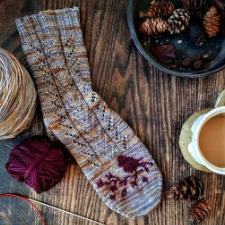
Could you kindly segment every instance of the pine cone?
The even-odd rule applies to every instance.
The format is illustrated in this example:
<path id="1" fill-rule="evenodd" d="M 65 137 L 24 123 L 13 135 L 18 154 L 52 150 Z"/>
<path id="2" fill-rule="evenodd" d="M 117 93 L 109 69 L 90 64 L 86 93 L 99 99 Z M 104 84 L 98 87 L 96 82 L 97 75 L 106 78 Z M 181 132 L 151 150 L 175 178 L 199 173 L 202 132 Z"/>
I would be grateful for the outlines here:
<path id="1" fill-rule="evenodd" d="M 183 2 L 183 8 L 187 10 L 189 10 L 190 14 L 193 15 L 199 15 L 203 14 L 207 11 L 208 7 L 208 0 L 182 0 Z"/>
<path id="2" fill-rule="evenodd" d="M 221 16 L 221 28 L 220 28 L 223 35 L 225 36 L 225 12 L 223 12 Z"/>
<path id="3" fill-rule="evenodd" d="M 174 10 L 172 15 L 170 17 L 167 22 L 168 24 L 168 29 L 172 35 L 174 33 L 179 33 L 185 30 L 185 29 L 188 25 L 189 24 L 190 16 L 188 11 L 184 9 L 178 9 Z"/>
<path id="4" fill-rule="evenodd" d="M 206 41 L 206 35 L 203 29 L 199 25 L 195 24 L 191 24 L 191 26 L 190 24 L 188 29 L 189 33 L 189 37 L 190 39 L 194 44 L 194 45 L 198 46 L 202 46 Z"/>
<path id="5" fill-rule="evenodd" d="M 159 1 L 161 2 L 157 2 L 153 4 L 152 4 L 148 10 L 144 12 L 140 12 L 140 17 L 145 18 L 145 17 L 152 18 L 168 18 L 172 13 L 174 9 L 174 4 L 168 1 Z"/>
<path id="6" fill-rule="evenodd" d="M 211 210 L 211 204 L 207 199 L 203 198 L 192 207 L 190 211 L 190 216 L 188 221 L 189 225 L 195 225 L 204 221 L 210 212 Z"/>
<path id="7" fill-rule="evenodd" d="M 215 6 L 211 6 L 204 17 L 204 21 L 203 22 L 205 30 L 209 38 L 215 37 L 218 33 L 220 29 L 220 18 L 221 18 L 216 7 Z"/>
<path id="8" fill-rule="evenodd" d="M 174 184 L 174 185 L 170 191 L 167 191 L 166 196 L 168 198 L 176 200 L 187 200 L 190 202 L 195 202 L 199 200 L 199 199 L 203 194 L 203 186 L 199 179 L 195 177 L 190 177 L 190 176 L 188 177 L 183 179 L 178 183 Z"/>
<path id="9" fill-rule="evenodd" d="M 157 35 L 166 31 L 168 26 L 166 21 L 165 21 L 160 18 L 156 18 L 158 19 L 147 19 L 141 24 L 139 29 L 142 34 L 143 32 L 143 34 L 148 36 Z"/>

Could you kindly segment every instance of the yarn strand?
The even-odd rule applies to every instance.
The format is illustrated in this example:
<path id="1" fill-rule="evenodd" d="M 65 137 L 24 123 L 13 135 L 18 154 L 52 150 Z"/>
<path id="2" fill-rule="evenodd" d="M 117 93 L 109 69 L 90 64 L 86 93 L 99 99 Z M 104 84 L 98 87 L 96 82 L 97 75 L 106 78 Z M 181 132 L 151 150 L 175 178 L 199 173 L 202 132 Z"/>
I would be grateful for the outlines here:
<path id="1" fill-rule="evenodd" d="M 40 204 L 44 206 L 48 207 L 61 212 L 71 215 L 75 217 L 83 219 L 96 224 L 100 225 L 104 225 L 104 224 L 88 218 L 84 217 L 74 213 L 72 213 L 68 211 L 58 208 L 54 206 L 52 206 L 42 202 L 29 198 L 29 200 L 35 203 Z"/>
<path id="2" fill-rule="evenodd" d="M 39 204 L 57 211 L 65 213 L 75 217 L 80 218 L 93 223 L 100 225 L 106 225 L 102 223 L 96 221 L 77 214 L 73 213 L 70 212 L 59 208 L 42 202 L 38 201 L 34 199 L 19 195 L 15 194 L 2 194 L 1 196 L 0 194 L 0 198 L 12 197 L 21 199 L 27 202 L 32 206 L 33 206 L 35 210 L 36 210 L 42 221 L 43 225 L 46 225 L 46 223 L 41 213 L 38 209 L 34 204 L 34 203 Z"/>
<path id="3" fill-rule="evenodd" d="M 11 197 L 21 199 L 24 201 L 26 201 L 28 203 L 35 209 L 42 221 L 43 225 L 46 225 L 46 223 L 41 213 L 37 207 L 31 202 L 31 199 L 24 196 L 22 196 L 14 194 L 2 194 L 1 193 L 0 198 L 4 198 Z"/>

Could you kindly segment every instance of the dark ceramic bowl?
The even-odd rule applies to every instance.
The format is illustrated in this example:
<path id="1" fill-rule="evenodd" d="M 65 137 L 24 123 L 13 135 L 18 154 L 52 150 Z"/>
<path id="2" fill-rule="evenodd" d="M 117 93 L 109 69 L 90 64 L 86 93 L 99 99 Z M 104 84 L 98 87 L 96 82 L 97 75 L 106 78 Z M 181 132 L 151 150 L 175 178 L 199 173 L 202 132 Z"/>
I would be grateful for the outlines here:
<path id="1" fill-rule="evenodd" d="M 143 56 L 151 63 L 160 69 L 165 72 L 176 76 L 194 78 L 204 77 L 217 72 L 221 70 L 225 67 L 225 37 L 220 34 L 215 38 L 207 39 L 207 42 L 203 46 L 199 47 L 194 46 L 190 41 L 186 32 L 180 34 L 172 35 L 168 32 L 164 33 L 160 36 L 156 38 L 152 37 L 150 42 L 146 44 L 146 38 L 139 31 L 139 26 L 143 20 L 139 16 L 139 12 L 147 9 L 150 4 L 150 0 L 129 0 L 128 5 L 128 16 L 127 14 L 128 25 L 134 42 L 136 46 Z M 202 68 L 197 70 L 188 68 L 187 69 L 176 67 L 174 69 L 174 65 L 166 65 L 161 62 L 153 55 L 151 51 L 151 47 L 163 43 L 170 43 L 180 50 L 184 53 L 187 58 L 195 54 L 203 54 L 208 55 L 208 59 Z M 182 0 L 170 0 L 175 6 L 175 8 L 182 8 Z"/>

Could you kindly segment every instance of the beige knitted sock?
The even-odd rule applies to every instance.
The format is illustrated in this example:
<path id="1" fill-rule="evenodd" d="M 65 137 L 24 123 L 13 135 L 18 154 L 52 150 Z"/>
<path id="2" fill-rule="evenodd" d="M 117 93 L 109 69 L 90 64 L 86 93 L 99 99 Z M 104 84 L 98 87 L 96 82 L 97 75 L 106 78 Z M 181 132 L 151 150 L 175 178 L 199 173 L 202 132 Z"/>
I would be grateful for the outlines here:
<path id="1" fill-rule="evenodd" d="M 156 206 L 161 201 L 162 177 L 156 165 L 148 151 L 126 123 L 116 113 L 109 109 L 105 102 L 92 89 L 89 68 L 80 25 L 78 8 L 40 12 L 39 14 L 17 20 L 17 26 L 21 37 L 22 45 L 35 80 L 42 109 L 45 124 L 47 129 L 51 130 L 57 137 L 69 150 L 75 158 L 83 171 L 92 184 L 99 195 L 110 208 L 125 216 L 133 218 L 144 215 Z"/>

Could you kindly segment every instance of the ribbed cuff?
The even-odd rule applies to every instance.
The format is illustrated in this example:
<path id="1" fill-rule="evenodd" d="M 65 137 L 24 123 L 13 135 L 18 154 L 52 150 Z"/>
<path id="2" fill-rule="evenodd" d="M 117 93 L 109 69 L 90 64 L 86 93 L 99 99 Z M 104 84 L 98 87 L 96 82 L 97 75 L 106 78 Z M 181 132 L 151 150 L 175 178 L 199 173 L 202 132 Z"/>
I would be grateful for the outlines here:
<path id="1" fill-rule="evenodd" d="M 67 77 L 69 79 L 73 78 L 74 80 L 81 79 L 86 85 L 91 85 L 91 82 L 86 50 L 83 43 L 83 36 L 80 27 L 80 19 L 79 8 L 75 7 L 73 8 L 68 8 L 60 10 L 54 10 L 43 11 L 33 15 L 24 17 L 16 20 L 17 27 L 20 35 L 23 49 L 33 74 L 34 79 L 38 78 L 37 85 L 43 85 L 42 78 L 49 81 L 53 78 L 63 84 Z M 57 70 L 61 71 L 62 67 L 66 72 L 66 68 L 69 75 L 60 77 L 60 73 L 54 72 Z M 54 76 L 57 76 L 57 80 Z"/>
<path id="2" fill-rule="evenodd" d="M 36 14 L 18 19 L 16 21 L 17 28 L 22 39 L 26 37 L 29 37 L 30 41 L 36 40 L 34 36 L 36 34 L 40 34 L 44 33 L 45 35 L 49 34 L 51 35 L 55 35 L 56 33 L 65 34 L 69 34 L 74 32 L 72 31 L 77 29 L 80 28 L 80 18 L 79 9 L 78 7 L 74 7 L 72 8 L 67 8 L 60 10 L 52 10 L 42 11 L 37 14 Z"/>

